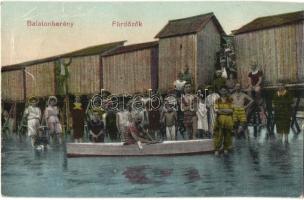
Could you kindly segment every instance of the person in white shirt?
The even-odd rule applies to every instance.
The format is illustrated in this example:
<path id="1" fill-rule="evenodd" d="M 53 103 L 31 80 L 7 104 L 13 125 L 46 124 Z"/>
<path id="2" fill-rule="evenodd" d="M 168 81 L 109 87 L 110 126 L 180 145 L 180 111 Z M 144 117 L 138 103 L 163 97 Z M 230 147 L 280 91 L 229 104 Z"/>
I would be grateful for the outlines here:
<path id="1" fill-rule="evenodd" d="M 127 110 L 127 107 L 123 104 L 121 104 L 120 107 L 119 111 L 116 114 L 116 122 L 117 130 L 118 130 L 122 141 L 125 142 L 125 135 L 130 122 L 129 120 L 130 118 L 131 113 Z"/>
<path id="2" fill-rule="evenodd" d="M 214 105 L 215 105 L 216 100 L 220 98 L 219 94 L 215 92 L 214 91 L 212 87 L 209 87 L 208 90 L 209 94 L 206 98 L 206 105 L 209 112 L 209 127 L 209 132 L 212 136 L 213 135 L 214 125 L 215 127 L 216 115 L 217 115 L 215 111 Z"/>
<path id="3" fill-rule="evenodd" d="M 35 146 L 36 138 L 37 137 L 40 125 L 41 115 L 41 111 L 39 107 L 37 106 L 38 102 L 38 99 L 34 97 L 31 97 L 29 100 L 29 106 L 25 109 L 24 114 L 24 115 L 27 119 L 27 133 L 28 135 L 31 139 L 31 143 L 33 147 Z"/>
<path id="4" fill-rule="evenodd" d="M 62 132 L 62 127 L 59 120 L 59 110 L 57 106 L 57 98 L 54 96 L 50 96 L 48 100 L 48 105 L 46 109 L 45 110 L 44 116 L 45 120 L 46 120 L 50 135 L 52 136 L 61 136 Z M 59 138 L 58 137 L 60 143 L 60 137 Z"/>
<path id="5" fill-rule="evenodd" d="M 205 135 L 208 136 L 208 115 L 207 117 L 208 112 L 205 101 L 204 94 L 200 91 L 202 90 L 198 90 L 198 99 L 199 99 L 197 112 L 196 113 L 198 121 L 197 123 L 198 125 L 198 133 L 203 136 Z"/>

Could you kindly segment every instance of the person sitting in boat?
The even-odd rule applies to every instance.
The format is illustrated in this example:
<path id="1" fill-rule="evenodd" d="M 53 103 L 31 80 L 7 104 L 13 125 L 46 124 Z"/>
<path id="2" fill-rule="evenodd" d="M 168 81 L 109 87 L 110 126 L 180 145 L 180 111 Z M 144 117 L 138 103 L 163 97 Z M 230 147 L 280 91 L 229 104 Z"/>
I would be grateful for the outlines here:
<path id="1" fill-rule="evenodd" d="M 177 118 L 177 114 L 174 108 L 175 105 L 169 102 L 166 102 L 165 106 L 166 108 L 166 112 L 164 112 L 162 120 L 166 128 L 166 136 L 167 140 L 176 140 L 176 134 Z"/>
<path id="2" fill-rule="evenodd" d="M 219 94 L 220 92 L 220 97 L 215 103 L 215 109 L 217 114 L 216 125 L 215 123 L 214 134 L 214 139 L 215 155 L 219 155 L 219 150 L 221 149 L 223 144 L 224 154 L 228 154 L 228 150 L 231 148 L 232 144 L 232 140 L 233 118 L 232 116 L 233 112 L 233 100 L 229 97 L 229 93 L 227 87 L 223 85 L 220 89 Z"/>
<path id="3" fill-rule="evenodd" d="M 29 106 L 25 109 L 24 113 L 24 117 L 26 117 L 27 121 L 27 130 L 28 135 L 31 139 L 32 148 L 33 147 L 35 147 L 37 137 L 40 125 L 41 115 L 41 111 L 39 107 L 37 106 L 38 102 L 38 99 L 35 97 L 31 97 L 29 100 Z"/>
<path id="4" fill-rule="evenodd" d="M 238 136 L 245 136 L 244 134 L 246 126 L 247 120 L 246 109 L 253 103 L 253 99 L 249 96 L 241 91 L 241 87 L 240 83 L 237 83 L 235 87 L 236 91 L 231 96 L 231 97 L 233 100 L 233 118 L 236 130 L 237 137 Z M 245 102 L 248 101 L 248 102 L 246 105 Z"/>
<path id="5" fill-rule="evenodd" d="M 88 123 L 89 135 L 89 137 L 90 141 L 95 143 L 104 142 L 105 134 L 105 128 L 104 123 L 101 118 L 99 109 L 93 109 L 89 119 L 87 123 Z"/>
<path id="6" fill-rule="evenodd" d="M 142 143 L 150 143 L 153 141 L 150 139 L 146 139 L 145 137 L 147 134 L 144 129 L 141 125 L 142 121 L 142 116 L 139 114 L 141 113 L 136 113 L 133 119 L 133 122 L 129 124 L 127 131 L 126 138 L 125 137 L 126 141 L 125 140 L 124 145 L 135 144 L 136 142 L 138 146 L 141 150 L 143 148 L 141 144 Z"/>
<path id="7" fill-rule="evenodd" d="M 46 120 L 50 135 L 53 137 L 55 136 L 61 136 L 62 132 L 62 127 L 59 120 L 59 110 L 57 106 L 57 98 L 54 96 L 50 96 L 48 100 L 48 105 L 46 109 L 45 110 L 44 116 L 45 120 Z M 60 141 L 60 137 L 58 138 Z"/>

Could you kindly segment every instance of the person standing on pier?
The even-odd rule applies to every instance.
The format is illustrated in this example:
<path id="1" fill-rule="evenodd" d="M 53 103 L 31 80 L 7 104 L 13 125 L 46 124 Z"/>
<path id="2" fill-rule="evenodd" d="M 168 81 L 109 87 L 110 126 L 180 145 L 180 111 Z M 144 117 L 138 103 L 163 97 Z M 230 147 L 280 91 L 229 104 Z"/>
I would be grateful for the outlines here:
<path id="1" fill-rule="evenodd" d="M 217 113 L 217 118 L 214 131 L 214 139 L 215 155 L 218 155 L 220 150 L 223 145 L 224 153 L 224 154 L 228 154 L 228 150 L 231 148 L 232 142 L 232 138 L 233 120 L 232 116 L 233 112 L 233 100 L 229 97 L 228 90 L 225 85 L 219 89 L 220 97 L 216 102 L 215 105 L 215 109 Z"/>
<path id="2" fill-rule="evenodd" d="M 274 120 L 276 125 L 276 129 L 278 134 L 281 138 L 280 138 L 284 143 L 288 143 L 288 136 L 290 128 L 292 112 L 293 97 L 283 84 L 280 84 L 278 90 L 275 95 L 273 100 L 274 112 Z"/>
<path id="3" fill-rule="evenodd" d="M 226 80 L 223 76 L 222 78 L 222 70 L 217 70 L 215 74 L 215 78 L 213 82 L 214 86 L 215 93 L 216 92 L 218 92 L 221 87 L 226 85 Z"/>
<path id="4" fill-rule="evenodd" d="M 187 83 L 188 84 L 192 84 L 192 76 L 189 70 L 189 66 L 187 64 L 184 71 L 184 72 L 181 77 L 182 77 L 182 80 L 180 81 L 185 81 L 185 85 Z"/>
<path id="5" fill-rule="evenodd" d="M 183 74 L 181 71 L 178 75 L 178 79 L 174 82 L 176 92 L 176 96 L 179 98 L 180 98 L 182 94 L 184 89 L 184 84 L 185 86 L 186 82 L 187 81 L 183 80 Z"/>
<path id="6" fill-rule="evenodd" d="M 28 131 L 28 135 L 31 139 L 32 148 L 33 147 L 35 147 L 36 139 L 36 138 L 38 135 L 38 133 L 40 125 L 41 115 L 41 111 L 39 107 L 37 106 L 38 102 L 38 99 L 34 97 L 31 97 L 29 100 L 29 106 L 25 109 L 24 113 L 24 117 L 26 117 L 27 121 Z"/>
<path id="7" fill-rule="evenodd" d="M 72 122 L 73 133 L 74 139 L 76 143 L 81 142 L 84 134 L 84 124 L 85 112 L 83 108 L 82 107 L 81 100 L 79 96 L 75 96 L 75 101 L 71 110 Z"/>
<path id="8" fill-rule="evenodd" d="M 258 103 L 261 97 L 261 89 L 263 74 L 264 73 L 260 70 L 259 69 L 257 64 L 256 61 L 251 61 L 250 63 L 251 67 L 251 71 L 248 75 L 248 79 L 249 85 L 248 89 L 250 93 L 251 96 L 257 100 Z"/>
<path id="9" fill-rule="evenodd" d="M 236 88 L 235 89 L 236 85 L 236 79 L 235 81 L 233 73 L 230 73 L 227 80 L 226 81 L 226 85 L 231 95 L 232 94 L 235 92 Z"/>
<path id="10" fill-rule="evenodd" d="M 197 99 L 195 96 L 196 95 L 191 94 L 191 85 L 190 83 L 186 83 L 185 88 L 185 95 L 182 96 L 181 102 L 182 106 L 182 110 L 184 111 L 184 125 L 186 129 L 189 139 L 196 139 L 197 124 L 196 107 L 197 107 L 196 103 Z"/>
<path id="11" fill-rule="evenodd" d="M 263 100 L 261 94 L 263 77 L 263 73 L 259 68 L 257 63 L 255 60 L 251 60 L 253 61 L 250 61 L 251 68 L 251 72 L 248 74 L 248 78 L 249 86 L 247 90 L 249 92 L 248 94 L 253 98 L 256 105 L 259 109 L 259 115 L 262 125 L 265 125 L 267 120 L 266 118 L 266 114 L 265 109 L 263 105 Z M 251 112 L 250 110 L 249 113 Z"/>
<path id="12" fill-rule="evenodd" d="M 59 143 L 62 132 L 62 127 L 59 120 L 59 110 L 57 106 L 57 98 L 54 96 L 50 96 L 48 100 L 48 105 L 46 109 L 45 110 L 44 116 L 47 123 L 48 128 L 50 132 L 50 135 L 53 136 L 59 137 Z"/>

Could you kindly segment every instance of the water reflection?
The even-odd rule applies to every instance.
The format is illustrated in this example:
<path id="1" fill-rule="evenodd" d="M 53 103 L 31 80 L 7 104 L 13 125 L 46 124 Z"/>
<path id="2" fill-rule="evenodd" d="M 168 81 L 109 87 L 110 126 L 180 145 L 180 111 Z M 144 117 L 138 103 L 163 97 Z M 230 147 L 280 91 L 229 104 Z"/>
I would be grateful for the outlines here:
<path id="1" fill-rule="evenodd" d="M 195 182 L 202 179 L 201 178 L 201 177 L 198 170 L 194 168 L 188 168 L 190 169 L 186 169 L 184 175 L 186 179 L 186 183 L 185 181 L 186 185 L 187 183 L 191 183 Z"/>
<path id="2" fill-rule="evenodd" d="M 142 166 L 137 166 L 127 167 L 123 173 L 122 173 L 124 176 L 130 183 L 135 184 L 153 184 L 157 183 L 160 184 L 164 182 L 167 177 L 171 176 L 173 169 L 161 168 L 153 168 L 150 166 L 144 165 L 140 165 Z"/>
<path id="3" fill-rule="evenodd" d="M 123 173 L 123 174 L 129 181 L 130 182 L 134 184 L 145 184 L 152 183 L 153 181 L 147 177 L 145 171 L 147 168 L 147 166 L 137 166 L 133 167 L 128 167 Z"/>

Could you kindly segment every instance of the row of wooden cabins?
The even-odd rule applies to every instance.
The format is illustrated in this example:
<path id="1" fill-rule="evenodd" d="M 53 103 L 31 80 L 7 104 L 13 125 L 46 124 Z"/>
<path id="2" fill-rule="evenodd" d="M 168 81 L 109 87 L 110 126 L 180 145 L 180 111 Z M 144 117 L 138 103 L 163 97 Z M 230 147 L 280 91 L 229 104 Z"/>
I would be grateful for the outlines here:
<path id="1" fill-rule="evenodd" d="M 145 92 L 148 89 L 158 89 L 163 92 L 173 88 L 173 83 L 177 76 L 185 67 L 189 67 L 191 73 L 194 78 L 194 85 L 197 87 L 211 82 L 216 68 L 216 53 L 221 49 L 221 37 L 226 35 L 221 25 L 213 13 L 209 13 L 202 15 L 169 21 L 165 26 L 155 37 L 157 41 L 124 46 L 125 41 L 116 42 L 95 46 L 64 54 L 43 59 L 7 66 L 1 67 L 2 88 L 1 93 L 3 102 L 23 102 L 31 96 L 42 97 L 53 95 L 58 95 L 56 83 L 56 62 L 60 59 L 71 59 L 71 63 L 68 67 L 68 93 L 76 95 L 90 95 L 99 93 L 102 88 L 114 94 Z M 280 81 L 303 85 L 304 81 L 304 43 L 303 39 L 304 27 L 304 11 L 258 18 L 238 29 L 233 32 L 236 55 L 238 78 L 243 85 L 247 85 L 247 75 L 250 70 L 249 61 L 255 59 L 264 72 L 264 83 L 269 86 L 275 85 Z"/>

